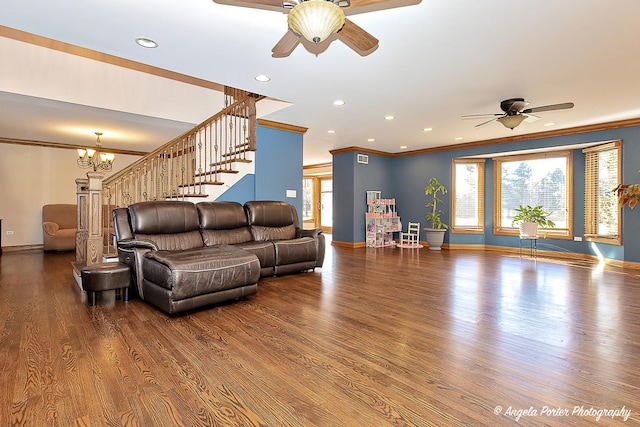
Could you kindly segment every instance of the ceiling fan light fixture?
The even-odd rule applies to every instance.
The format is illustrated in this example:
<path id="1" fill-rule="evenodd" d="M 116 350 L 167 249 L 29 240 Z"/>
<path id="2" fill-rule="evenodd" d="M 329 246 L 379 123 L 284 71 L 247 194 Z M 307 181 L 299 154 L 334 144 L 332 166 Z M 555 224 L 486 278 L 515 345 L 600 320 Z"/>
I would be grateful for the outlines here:
<path id="1" fill-rule="evenodd" d="M 287 21 L 290 29 L 295 33 L 314 43 L 319 43 L 323 41 L 331 35 L 337 32 L 344 26 L 345 20 L 345 15 L 341 8 L 332 2 L 327 0 L 306 0 L 299 3 L 289 12 Z"/>
<path id="2" fill-rule="evenodd" d="M 526 118 L 526 117 L 527 116 L 518 114 L 519 115 L 509 115 L 498 118 L 497 120 L 501 123 L 506 127 L 510 129 L 513 129 L 521 124 Z"/>

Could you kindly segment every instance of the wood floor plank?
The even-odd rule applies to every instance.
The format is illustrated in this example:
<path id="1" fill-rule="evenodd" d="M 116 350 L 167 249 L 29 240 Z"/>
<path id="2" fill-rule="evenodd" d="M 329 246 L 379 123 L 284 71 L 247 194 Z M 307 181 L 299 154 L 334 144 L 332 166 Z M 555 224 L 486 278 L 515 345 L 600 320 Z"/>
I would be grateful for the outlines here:
<path id="1" fill-rule="evenodd" d="M 98 304 L 90 308 L 71 275 L 72 253 L 8 252 L 0 256 L 0 422 L 7 425 L 148 426 L 354 426 L 639 425 L 640 417 L 640 276 L 637 271 L 555 259 L 532 259 L 494 252 L 451 250 L 350 249 L 329 246 L 324 267 L 313 272 L 261 279 L 256 296 L 213 306 L 172 318 L 135 297 L 127 303 L 116 299 L 113 290 L 98 295 Z M 597 411 L 624 409 L 632 412 L 597 416 Z M 581 414 L 562 414 L 583 408 Z"/>

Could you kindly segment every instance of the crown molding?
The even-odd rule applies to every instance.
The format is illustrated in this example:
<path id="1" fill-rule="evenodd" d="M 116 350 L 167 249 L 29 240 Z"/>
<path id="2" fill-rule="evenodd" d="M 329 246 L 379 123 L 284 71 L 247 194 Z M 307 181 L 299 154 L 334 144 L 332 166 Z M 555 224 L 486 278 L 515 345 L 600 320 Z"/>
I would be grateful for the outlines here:
<path id="1" fill-rule="evenodd" d="M 393 153 L 377 150 L 355 146 L 350 146 L 352 147 L 347 147 L 328 151 L 333 155 L 347 153 L 354 152 L 370 154 L 381 156 L 390 157 L 395 157 L 399 156 L 395 153 Z"/>
<path id="2" fill-rule="evenodd" d="M 332 155 L 353 152 L 365 153 L 388 157 L 400 157 L 441 152 L 457 150 L 461 149 L 488 146 L 546 138 L 556 137 L 591 132 L 602 131 L 621 128 L 640 126 L 640 118 L 635 118 L 611 122 L 547 131 L 479 141 L 450 145 L 394 153 L 375 150 L 355 146 L 337 149 L 329 151 Z"/>
<path id="3" fill-rule="evenodd" d="M 319 163 L 317 164 L 305 165 L 303 166 L 303 170 L 312 169 L 318 169 L 323 168 L 332 167 L 333 163 L 331 162 L 327 162 L 323 163 Z"/>
<path id="4" fill-rule="evenodd" d="M 289 124 L 274 121 L 263 119 L 258 119 L 258 124 L 262 127 L 292 132 L 301 134 L 305 134 L 308 130 L 308 128 Z"/>
<path id="5" fill-rule="evenodd" d="M 22 42 L 54 50 L 124 68 L 193 85 L 222 92 L 224 91 L 224 85 L 202 79 L 145 64 L 89 49 L 23 31 L 0 25 L 0 36 Z"/>
<path id="6" fill-rule="evenodd" d="M 47 142 L 43 141 L 27 140 L 10 138 L 0 137 L 0 143 L 21 145 L 43 147 L 74 150 L 81 149 L 92 148 L 92 146 L 85 145 L 83 146 L 71 144 Z M 148 154 L 148 152 L 135 151 L 131 150 L 126 150 L 104 147 L 106 146 L 101 146 L 101 151 L 116 154 L 140 156 L 144 156 Z"/>

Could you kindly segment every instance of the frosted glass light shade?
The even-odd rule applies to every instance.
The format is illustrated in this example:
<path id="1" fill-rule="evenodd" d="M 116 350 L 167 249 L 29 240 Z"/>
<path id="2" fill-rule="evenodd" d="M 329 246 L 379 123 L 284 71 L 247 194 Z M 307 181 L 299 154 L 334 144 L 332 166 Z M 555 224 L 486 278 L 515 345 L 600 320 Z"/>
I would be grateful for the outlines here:
<path id="1" fill-rule="evenodd" d="M 526 118 L 526 116 L 522 115 L 512 115 L 510 116 L 506 116 L 496 119 L 506 127 L 512 129 L 513 129 L 522 123 Z"/>
<path id="2" fill-rule="evenodd" d="M 340 30 L 343 26 L 345 21 L 345 17 L 344 13 L 340 7 L 330 1 L 324 0 L 307 0 L 302 1 L 291 10 L 288 15 L 288 27 L 295 33 L 314 43 L 319 43 L 323 41 L 332 34 Z"/>

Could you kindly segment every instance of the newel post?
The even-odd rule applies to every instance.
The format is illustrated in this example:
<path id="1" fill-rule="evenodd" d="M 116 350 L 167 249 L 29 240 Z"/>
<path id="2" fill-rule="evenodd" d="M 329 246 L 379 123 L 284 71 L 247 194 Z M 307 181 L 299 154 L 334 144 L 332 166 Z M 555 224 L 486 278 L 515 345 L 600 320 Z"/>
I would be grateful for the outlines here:
<path id="1" fill-rule="evenodd" d="M 101 263 L 103 255 L 103 241 L 102 194 L 103 196 L 102 182 L 104 175 L 98 172 L 87 172 L 88 182 L 87 217 L 87 230 L 86 251 L 86 265 Z"/>
<path id="2" fill-rule="evenodd" d="M 79 178 L 75 180 L 77 188 L 77 229 L 76 234 L 75 257 L 77 265 L 86 265 L 86 244 L 88 236 L 88 223 L 87 219 L 88 211 L 87 207 L 88 187 L 89 182 L 88 179 Z"/>

